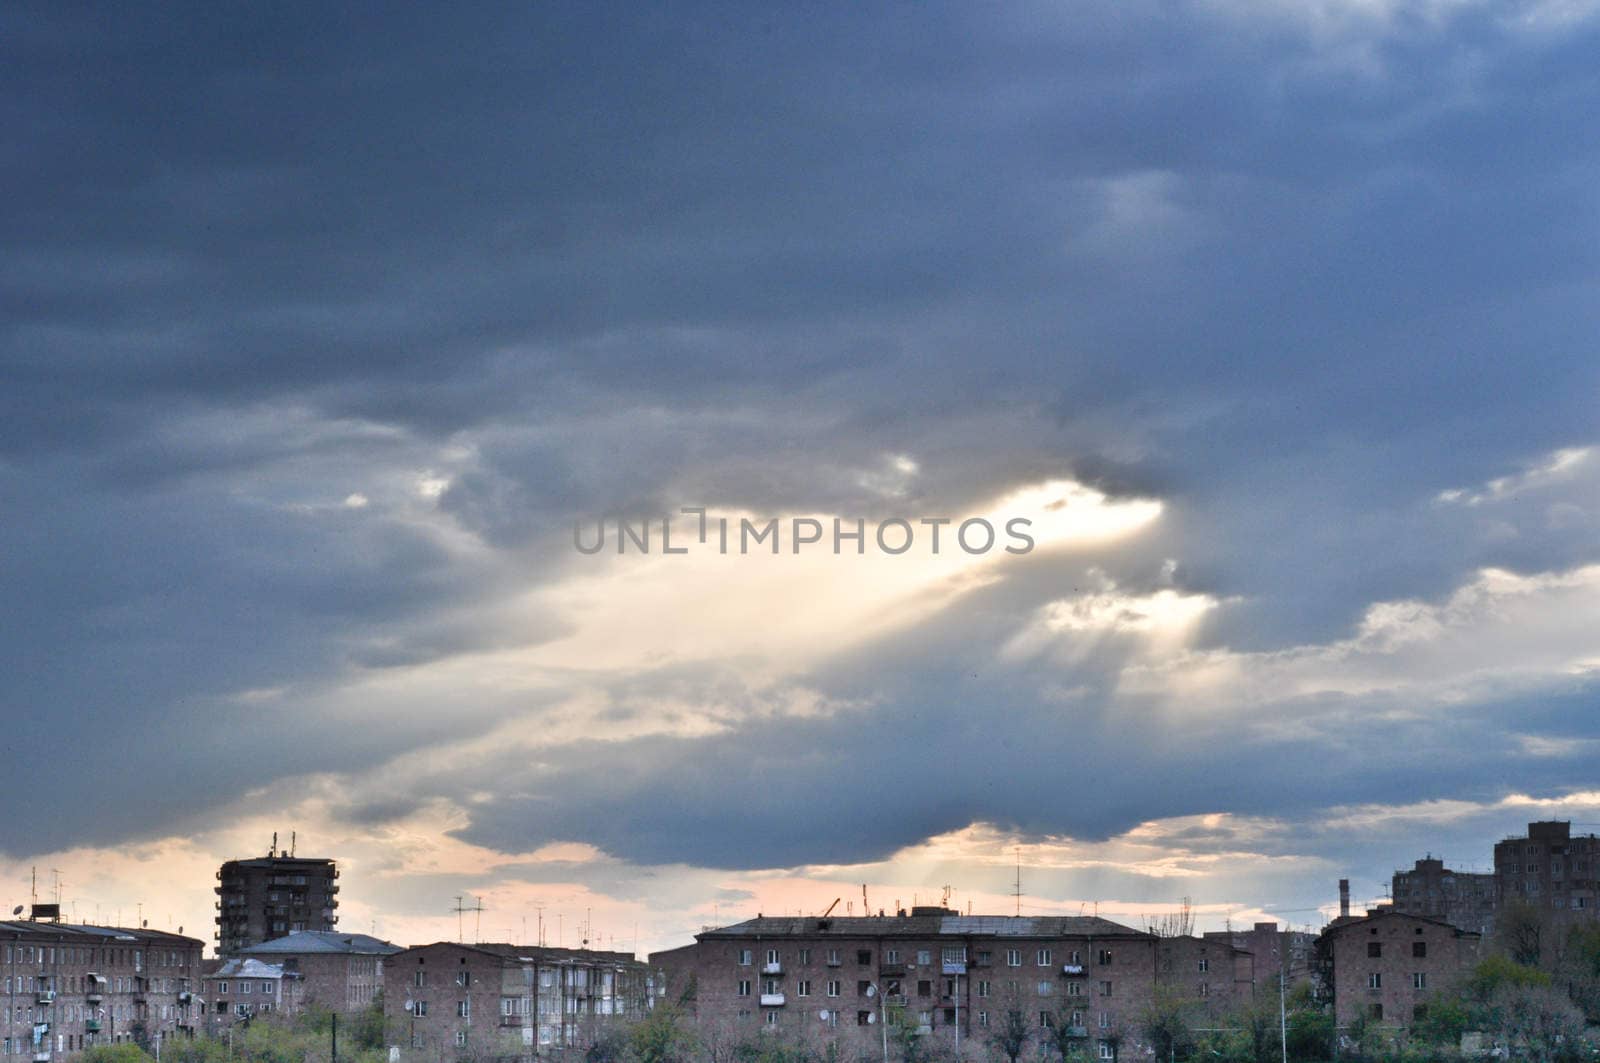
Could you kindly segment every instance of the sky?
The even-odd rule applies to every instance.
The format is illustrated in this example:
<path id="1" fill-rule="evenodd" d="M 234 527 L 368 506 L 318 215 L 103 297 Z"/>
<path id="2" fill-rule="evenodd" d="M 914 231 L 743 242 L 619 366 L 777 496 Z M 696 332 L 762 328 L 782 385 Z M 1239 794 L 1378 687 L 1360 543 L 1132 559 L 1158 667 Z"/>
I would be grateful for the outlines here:
<path id="1" fill-rule="evenodd" d="M 215 865 L 268 851 L 273 832 L 343 864 L 342 926 L 409 944 L 457 937 L 457 903 L 484 905 L 463 935 L 651 950 L 742 917 L 941 902 L 980 913 L 1098 914 L 1139 925 L 1187 901 L 1206 930 L 1266 919 L 1319 927 L 1346 876 L 1363 902 L 1425 853 L 1482 870 L 1496 840 L 1542 818 L 1600 830 L 1600 357 L 1599 4 L 1582 0 L 1122 0 L 1118 3 L 671 5 L 9 5 L 0 16 L 0 367 L 0 875 L 14 904 L 60 896 L 74 917 L 211 933 Z M 922 519 L 1027 519 L 1032 550 L 932 551 Z M 688 508 L 785 529 L 778 554 L 699 544 Z M 795 519 L 866 526 L 866 549 L 790 546 Z M 576 548 L 618 518 L 655 524 L 651 551 Z M 877 549 L 872 530 L 898 517 L 918 535 L 905 554 Z"/>

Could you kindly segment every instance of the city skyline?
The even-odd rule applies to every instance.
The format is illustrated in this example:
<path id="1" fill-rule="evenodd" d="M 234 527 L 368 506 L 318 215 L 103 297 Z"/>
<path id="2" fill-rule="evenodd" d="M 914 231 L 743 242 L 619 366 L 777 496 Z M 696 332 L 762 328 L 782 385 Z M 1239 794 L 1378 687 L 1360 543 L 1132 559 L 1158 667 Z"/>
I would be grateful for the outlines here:
<path id="1" fill-rule="evenodd" d="M 1189 3 L 784 9 L 468 6 L 435 15 L 290 3 L 250 11 L 25 4 L 7 13 L 5 328 L 0 333 L 1 881 L 25 904 L 32 869 L 70 904 L 211 940 L 215 870 L 297 831 L 299 852 L 340 862 L 342 926 L 405 943 L 455 940 L 455 897 L 483 898 L 486 941 L 556 915 L 569 946 L 579 919 L 640 954 L 681 944 L 702 925 L 870 899 L 1008 913 L 1020 853 L 1026 914 L 1160 915 L 1188 899 L 1205 929 L 1269 918 L 1319 926 L 1345 877 L 1365 900 L 1425 852 L 1483 870 L 1497 841 L 1540 819 L 1599 824 L 1600 384 L 1596 184 L 1600 5 L 1539 0 L 1195 0 Z M 673 546 L 701 519 L 779 523 L 781 550 L 584 551 L 573 530 L 605 518 L 674 523 Z M 999 534 L 991 549 L 933 549 L 924 522 L 978 518 Z"/>

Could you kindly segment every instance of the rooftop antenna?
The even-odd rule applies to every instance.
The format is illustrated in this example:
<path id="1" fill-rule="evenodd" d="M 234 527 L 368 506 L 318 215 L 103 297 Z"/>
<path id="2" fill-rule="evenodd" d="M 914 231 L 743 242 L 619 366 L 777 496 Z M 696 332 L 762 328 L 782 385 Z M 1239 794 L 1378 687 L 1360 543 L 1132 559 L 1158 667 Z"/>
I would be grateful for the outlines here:
<path id="1" fill-rule="evenodd" d="M 863 904 L 863 914 L 866 915 L 870 912 L 870 905 L 868 901 L 867 884 L 863 882 L 862 886 Z"/>
<path id="2" fill-rule="evenodd" d="M 55 878 L 55 901 L 58 906 L 62 903 L 62 896 L 63 888 L 62 873 L 60 869 L 52 868 L 51 870 Z"/>
<path id="3" fill-rule="evenodd" d="M 1016 847 L 1016 862 L 1015 881 L 1013 893 L 1015 900 L 1015 915 L 1020 917 L 1020 912 L 1022 892 L 1022 887 L 1020 869 L 1020 864 L 1021 846 Z"/>
<path id="4" fill-rule="evenodd" d="M 269 851 L 269 858 L 275 858 L 278 854 L 278 832 L 273 832 L 271 849 Z"/>
<path id="5" fill-rule="evenodd" d="M 291 831 L 291 843 L 290 856 L 294 857 L 297 846 L 297 832 Z"/>
<path id="6" fill-rule="evenodd" d="M 952 885 L 946 884 L 943 888 L 943 894 L 941 902 L 941 906 L 947 908 L 953 889 Z"/>
<path id="7" fill-rule="evenodd" d="M 484 910 L 480 899 L 475 899 L 475 905 L 470 907 L 464 905 L 464 896 L 458 894 L 455 899 L 457 903 L 454 909 L 458 917 L 458 943 L 464 944 L 464 931 L 462 918 L 464 913 L 470 911 L 477 913 L 478 927 L 481 932 L 481 912 Z"/>

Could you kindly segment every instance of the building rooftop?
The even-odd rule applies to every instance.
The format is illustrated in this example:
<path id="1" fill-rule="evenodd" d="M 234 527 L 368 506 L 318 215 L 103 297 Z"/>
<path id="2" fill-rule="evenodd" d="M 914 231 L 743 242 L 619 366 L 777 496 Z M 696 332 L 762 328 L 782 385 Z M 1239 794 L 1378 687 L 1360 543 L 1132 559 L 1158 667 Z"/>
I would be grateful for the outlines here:
<path id="1" fill-rule="evenodd" d="M 281 978 L 285 975 L 281 965 L 267 963 L 251 958 L 234 958 L 225 961 L 217 970 L 206 975 L 207 978 L 219 978 L 258 979 Z"/>
<path id="2" fill-rule="evenodd" d="M 45 921 L 14 920 L 0 922 L 0 934 L 27 935 L 39 934 L 66 937 L 80 936 L 89 939 L 112 940 L 191 947 L 204 947 L 201 940 L 176 933 L 145 928 L 127 928 Z"/>
<path id="3" fill-rule="evenodd" d="M 739 923 L 702 932 L 696 939 L 799 936 L 835 936 L 840 938 L 975 936 L 1046 938 L 1077 936 L 1151 938 L 1153 934 L 1097 917 L 1070 916 L 1019 917 L 940 915 L 909 915 L 866 917 L 759 917 Z"/>
<path id="4" fill-rule="evenodd" d="M 317 953 L 334 954 L 389 955 L 403 951 L 402 947 L 367 935 L 330 931 L 298 931 L 287 935 L 240 949 L 241 954 L 250 955 L 307 954 Z"/>

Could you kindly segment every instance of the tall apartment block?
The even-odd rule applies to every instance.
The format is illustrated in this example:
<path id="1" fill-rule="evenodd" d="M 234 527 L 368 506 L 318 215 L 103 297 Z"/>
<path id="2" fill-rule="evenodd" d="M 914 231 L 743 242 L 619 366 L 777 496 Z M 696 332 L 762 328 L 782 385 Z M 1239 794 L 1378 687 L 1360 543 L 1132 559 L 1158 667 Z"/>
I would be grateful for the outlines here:
<path id="1" fill-rule="evenodd" d="M 1502 905 L 1512 901 L 1521 901 L 1568 917 L 1593 918 L 1600 912 L 1600 839 L 1593 834 L 1572 836 L 1570 821 L 1530 822 L 1526 836 L 1506 838 L 1494 846 L 1496 899 Z"/>
<path id="2" fill-rule="evenodd" d="M 218 872 L 215 939 L 218 956 L 229 958 L 239 956 L 240 950 L 299 931 L 334 931 L 339 918 L 336 914 L 339 872 L 333 859 L 303 858 L 279 852 L 275 836 L 273 848 L 265 858 L 227 861 Z"/>
<path id="3" fill-rule="evenodd" d="M 1496 884 L 1494 874 L 1464 872 L 1446 868 L 1442 860 L 1431 856 L 1416 861 L 1412 870 L 1395 870 L 1392 880 L 1392 906 L 1395 911 L 1445 922 L 1461 929 L 1484 935 L 1491 931 L 1496 907 Z"/>

